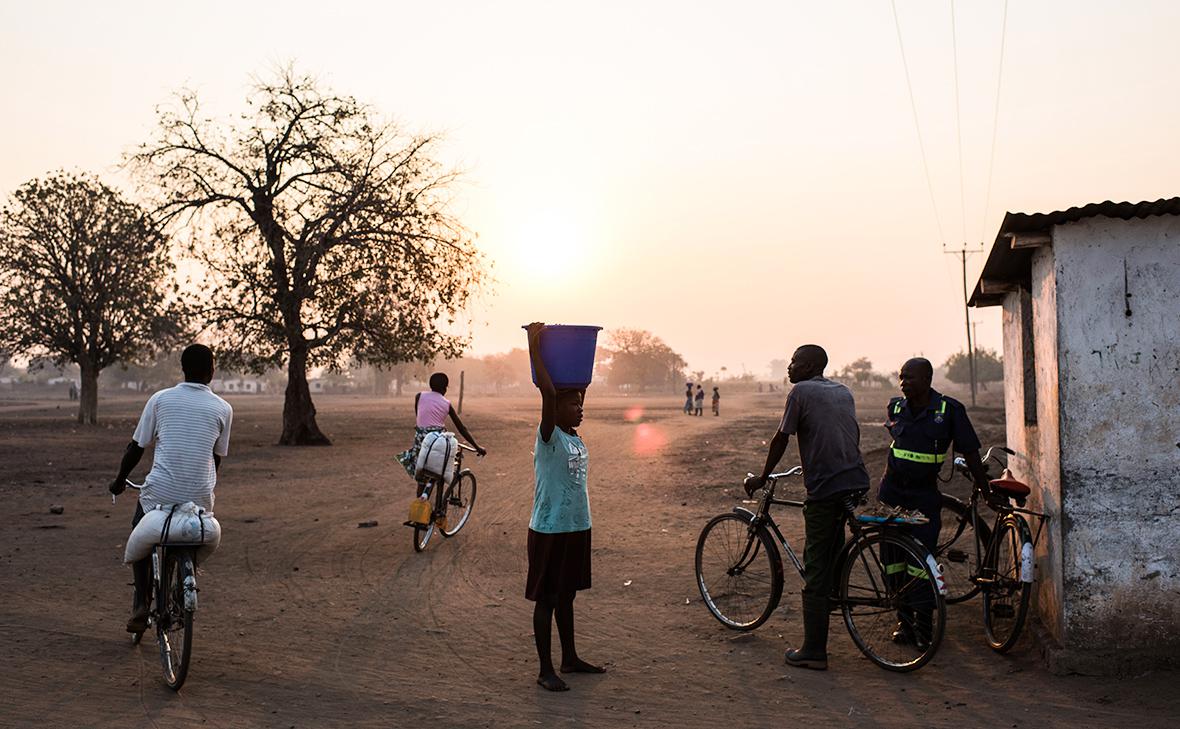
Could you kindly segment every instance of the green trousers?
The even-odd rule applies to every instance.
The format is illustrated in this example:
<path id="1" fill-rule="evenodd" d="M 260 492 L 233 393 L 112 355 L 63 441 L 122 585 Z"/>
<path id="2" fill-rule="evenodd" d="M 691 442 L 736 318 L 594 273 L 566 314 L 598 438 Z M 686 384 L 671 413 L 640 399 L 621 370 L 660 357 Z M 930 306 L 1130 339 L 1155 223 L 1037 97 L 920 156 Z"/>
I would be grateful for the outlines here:
<path id="1" fill-rule="evenodd" d="M 830 609 L 829 600 L 836 580 L 835 569 L 837 558 L 845 542 L 845 530 L 843 520 L 845 509 L 842 503 L 847 494 L 841 494 L 831 498 L 807 502 L 803 508 L 805 527 L 805 543 L 803 556 L 804 568 L 803 608 L 805 612 L 828 613 Z"/>

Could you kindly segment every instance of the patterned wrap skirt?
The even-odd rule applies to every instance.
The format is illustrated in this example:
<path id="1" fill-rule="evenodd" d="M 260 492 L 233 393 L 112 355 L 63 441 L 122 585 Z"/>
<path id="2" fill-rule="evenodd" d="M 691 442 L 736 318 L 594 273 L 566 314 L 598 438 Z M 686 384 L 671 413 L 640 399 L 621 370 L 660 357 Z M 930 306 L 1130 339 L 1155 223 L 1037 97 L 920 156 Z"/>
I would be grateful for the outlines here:
<path id="1" fill-rule="evenodd" d="M 414 479 L 416 472 L 416 463 L 419 451 L 423 440 L 426 435 L 431 432 L 438 432 L 443 431 L 442 427 L 432 426 L 434 427 L 415 427 L 415 437 L 413 445 L 410 449 L 401 453 L 396 456 L 396 460 L 403 466 L 410 477 Z"/>

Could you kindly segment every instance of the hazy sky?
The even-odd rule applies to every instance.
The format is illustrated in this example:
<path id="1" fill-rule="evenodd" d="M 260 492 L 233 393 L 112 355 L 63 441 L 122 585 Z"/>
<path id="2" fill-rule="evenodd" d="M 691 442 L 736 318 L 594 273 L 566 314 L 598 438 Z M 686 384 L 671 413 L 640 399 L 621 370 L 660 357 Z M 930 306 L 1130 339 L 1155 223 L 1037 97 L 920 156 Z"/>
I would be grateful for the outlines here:
<path id="1" fill-rule="evenodd" d="M 1141 200 L 1180 195 L 1180 97 L 1173 82 L 1180 60 L 1180 2 L 1010 2 L 990 204 L 985 213 L 1003 2 L 956 3 L 965 209 L 960 200 L 950 3 L 898 1 L 897 6 L 942 232 L 930 200 L 889 2 L 489 2 L 77 3 L 0 1 L 0 194 L 56 167 L 92 169 L 117 181 L 116 162 L 151 132 L 154 108 L 182 85 L 193 86 L 217 111 L 239 110 L 251 75 L 288 61 L 416 129 L 446 131 L 446 160 L 469 171 L 456 211 L 496 263 L 497 286 L 473 311 L 476 354 L 524 346 L 521 324 L 534 320 L 650 329 L 687 358 L 691 369 L 759 371 L 803 341 L 823 344 L 837 366 L 865 354 L 883 371 L 920 352 L 939 362 L 964 345 L 960 271 L 942 248 L 992 241 L 1004 210 L 1039 212 L 1104 200 Z M 979 314 L 981 345 L 999 347 L 999 312 L 992 308 Z M 968 270 L 972 286 L 983 258 L 976 255 Z"/>

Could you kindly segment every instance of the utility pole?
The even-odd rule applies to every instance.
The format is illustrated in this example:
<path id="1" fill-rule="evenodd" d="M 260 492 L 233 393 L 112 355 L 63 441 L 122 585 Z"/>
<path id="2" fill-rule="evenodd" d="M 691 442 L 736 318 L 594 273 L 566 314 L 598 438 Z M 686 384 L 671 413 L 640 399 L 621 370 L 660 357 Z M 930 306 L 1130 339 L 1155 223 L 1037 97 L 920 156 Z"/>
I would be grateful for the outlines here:
<path id="1" fill-rule="evenodd" d="M 957 250 L 944 250 L 945 254 L 955 255 L 960 258 L 962 270 L 963 298 L 965 317 L 965 324 L 967 341 L 966 352 L 968 359 L 970 378 L 971 401 L 973 408 L 976 404 L 977 383 L 971 317 L 970 319 L 969 294 L 967 286 L 966 263 L 968 255 L 976 253 L 982 253 L 983 249 L 982 244 L 979 249 L 968 249 L 964 248 Z"/>

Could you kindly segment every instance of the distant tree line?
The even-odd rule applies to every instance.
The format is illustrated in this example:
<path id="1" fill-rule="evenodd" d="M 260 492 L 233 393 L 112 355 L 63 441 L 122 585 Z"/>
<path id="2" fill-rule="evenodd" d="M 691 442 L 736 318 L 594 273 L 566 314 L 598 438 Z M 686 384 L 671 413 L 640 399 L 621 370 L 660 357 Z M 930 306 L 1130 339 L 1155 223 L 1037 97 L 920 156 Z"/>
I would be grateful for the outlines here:
<path id="1" fill-rule="evenodd" d="M 127 160 L 148 195 L 137 204 L 91 175 L 59 172 L 22 184 L 0 211 L 0 351 L 79 365 L 81 376 L 80 423 L 96 423 L 98 374 L 115 363 L 143 365 L 199 335 L 216 348 L 221 365 L 239 371 L 260 372 L 283 366 L 287 375 L 280 444 L 328 444 L 318 426 L 306 376 L 311 367 L 337 370 L 357 363 L 386 368 L 460 355 L 469 339 L 451 332 L 469 301 L 484 286 L 487 264 L 449 204 L 459 175 L 438 161 L 436 135 L 408 133 L 352 97 L 335 94 L 311 78 L 287 69 L 255 84 L 243 112 L 226 121 L 206 117 L 195 92 L 183 91 L 158 112 L 156 134 Z M 179 279 L 178 260 L 198 267 L 191 279 Z"/>

